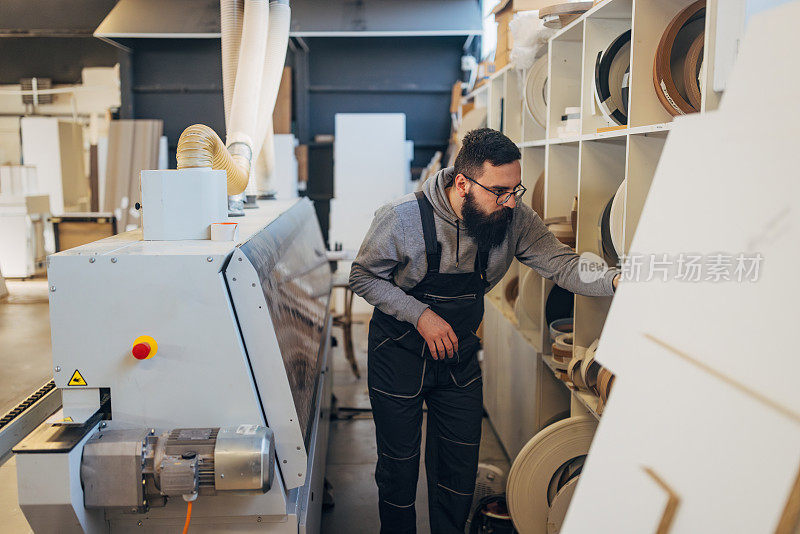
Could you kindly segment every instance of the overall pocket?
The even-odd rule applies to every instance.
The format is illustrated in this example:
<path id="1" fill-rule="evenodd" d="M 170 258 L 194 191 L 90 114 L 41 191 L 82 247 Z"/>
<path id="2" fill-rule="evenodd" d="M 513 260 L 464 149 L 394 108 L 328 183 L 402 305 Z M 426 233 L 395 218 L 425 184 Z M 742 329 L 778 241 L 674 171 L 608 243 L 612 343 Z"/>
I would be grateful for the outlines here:
<path id="1" fill-rule="evenodd" d="M 481 369 L 478 361 L 477 354 L 480 347 L 480 340 L 474 333 L 470 332 L 463 340 L 459 337 L 459 342 L 458 361 L 453 363 L 449 370 L 452 379 L 455 385 L 459 387 L 465 387 L 481 377 Z"/>
<path id="2" fill-rule="evenodd" d="M 371 327 L 368 338 L 368 385 L 370 389 L 387 395 L 406 398 L 414 397 L 420 393 L 426 365 L 425 359 L 421 357 L 423 349 L 426 345 L 424 340 L 413 327 L 395 337 L 386 336 L 383 330 Z"/>

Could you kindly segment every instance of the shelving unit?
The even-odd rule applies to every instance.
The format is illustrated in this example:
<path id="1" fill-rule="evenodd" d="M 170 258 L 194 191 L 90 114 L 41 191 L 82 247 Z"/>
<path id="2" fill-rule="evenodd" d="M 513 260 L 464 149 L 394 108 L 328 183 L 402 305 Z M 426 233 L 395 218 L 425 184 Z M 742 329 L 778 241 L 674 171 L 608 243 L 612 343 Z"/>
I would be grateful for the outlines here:
<path id="1" fill-rule="evenodd" d="M 545 178 L 545 217 L 569 216 L 574 198 L 578 196 L 577 253 L 592 252 L 602 257 L 599 223 L 604 207 L 625 179 L 626 199 L 624 210 L 624 253 L 630 245 L 673 119 L 658 100 L 652 80 L 653 63 L 660 38 L 673 17 L 693 0 L 605 0 L 553 36 L 548 45 L 548 105 L 546 129 L 541 127 L 528 112 L 524 100 L 524 85 L 528 73 L 509 64 L 461 101 L 488 106 L 487 126 L 501 130 L 519 145 L 522 155 L 522 181 L 529 189 L 522 201 L 530 204 L 533 187 L 543 171 Z M 485 406 L 507 452 L 513 458 L 528 440 L 556 417 L 567 413 L 600 416 L 596 395 L 575 389 L 560 378 L 564 376 L 550 356 L 551 343 L 545 317 L 545 304 L 553 283 L 515 261 L 502 281 L 487 295 L 484 325 L 484 376 Z M 606 50 L 612 41 L 628 29 L 632 32 L 628 127 L 598 133 L 597 129 L 612 126 L 595 108 L 593 88 L 596 53 Z M 588 347 L 602 332 L 612 298 L 574 296 L 574 339 L 577 346 Z M 707 1 L 704 81 L 702 113 L 717 108 L 721 95 L 711 91 L 713 72 L 713 31 L 718 0 Z M 579 107 L 581 111 L 580 131 L 568 138 L 557 137 L 565 107 Z M 505 300 L 505 288 L 515 278 L 533 277 L 529 284 L 520 284 L 520 293 L 515 307 Z"/>

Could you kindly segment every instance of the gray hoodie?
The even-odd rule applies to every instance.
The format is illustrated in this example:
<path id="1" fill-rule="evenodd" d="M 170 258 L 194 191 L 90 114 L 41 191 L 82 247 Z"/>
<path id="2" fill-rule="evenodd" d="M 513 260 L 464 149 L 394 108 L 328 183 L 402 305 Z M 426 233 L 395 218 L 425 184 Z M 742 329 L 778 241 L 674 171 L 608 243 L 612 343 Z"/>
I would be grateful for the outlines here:
<path id="1" fill-rule="evenodd" d="M 428 306 L 406 293 L 424 278 L 427 268 L 425 248 L 418 203 L 414 194 L 408 194 L 382 207 L 378 210 L 351 269 L 349 283 L 353 291 L 384 312 L 401 320 L 416 325 L 420 315 Z M 520 202 L 516 206 L 506 239 L 501 245 L 492 249 L 488 259 L 487 278 L 492 288 L 502 279 L 515 257 L 521 262 L 571 292 L 589 296 L 607 296 L 613 294 L 612 280 L 619 271 L 613 268 L 594 283 L 583 283 L 578 276 L 579 256 L 568 246 L 558 241 L 531 207 Z M 445 190 L 455 176 L 454 167 L 442 169 L 423 184 L 424 193 L 433 206 L 437 237 L 442 247 L 440 273 L 468 273 L 474 270 L 477 244 L 464 230 L 449 202 Z"/>

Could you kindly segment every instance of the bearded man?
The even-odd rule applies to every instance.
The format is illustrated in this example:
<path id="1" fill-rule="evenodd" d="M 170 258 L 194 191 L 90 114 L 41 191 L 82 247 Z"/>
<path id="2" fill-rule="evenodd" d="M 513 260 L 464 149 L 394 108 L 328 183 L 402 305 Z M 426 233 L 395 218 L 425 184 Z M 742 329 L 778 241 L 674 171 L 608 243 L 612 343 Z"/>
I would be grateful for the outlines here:
<path id="1" fill-rule="evenodd" d="M 423 400 L 428 408 L 425 453 L 430 529 L 433 534 L 463 534 L 475 487 L 483 411 L 481 370 L 477 358 L 479 339 L 475 332 L 483 317 L 484 294 L 500 281 L 515 258 L 567 290 L 587 296 L 611 296 L 618 282 L 619 272 L 612 268 L 594 282 L 584 284 L 579 277 L 579 257 L 571 248 L 558 241 L 532 209 L 520 202 L 526 188 L 521 184 L 520 150 L 511 140 L 498 131 L 486 128 L 467 133 L 453 167 L 444 169 L 427 180 L 422 191 L 404 196 L 378 210 L 349 274 L 351 289 L 375 307 L 368 333 L 368 385 L 376 432 L 378 459 L 375 476 L 379 495 L 381 533 L 416 533 L 415 500 L 419 469 Z"/>

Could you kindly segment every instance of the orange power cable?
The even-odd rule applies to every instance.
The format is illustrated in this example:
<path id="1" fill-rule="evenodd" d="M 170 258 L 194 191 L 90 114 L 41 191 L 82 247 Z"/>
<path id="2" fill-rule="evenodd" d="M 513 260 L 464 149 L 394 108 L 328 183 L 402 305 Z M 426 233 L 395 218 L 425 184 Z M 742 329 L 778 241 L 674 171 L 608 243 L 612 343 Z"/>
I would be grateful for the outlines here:
<path id="1" fill-rule="evenodd" d="M 191 517 L 192 510 L 192 506 L 193 502 L 189 501 L 187 504 L 187 511 L 186 518 L 183 530 L 183 534 L 187 534 L 189 528 Z"/>

